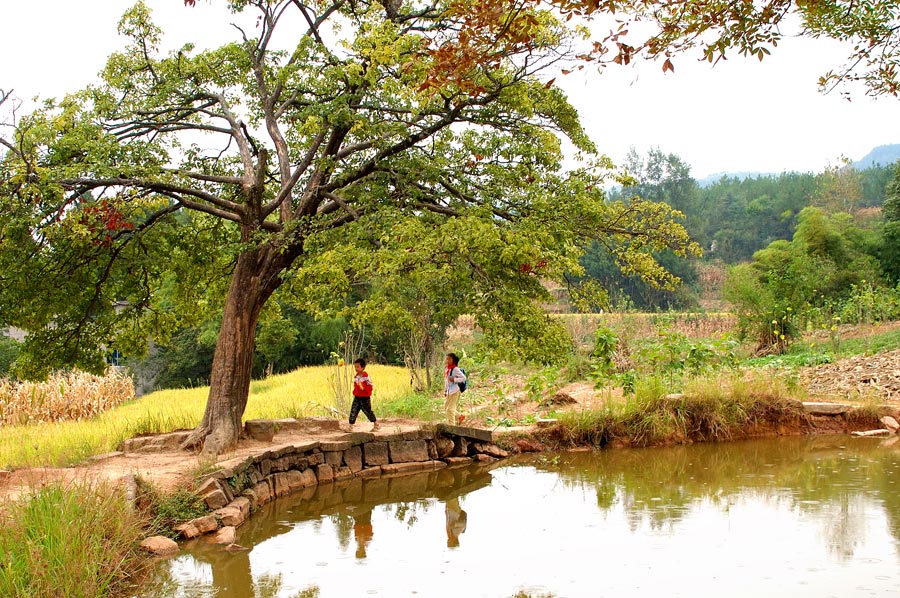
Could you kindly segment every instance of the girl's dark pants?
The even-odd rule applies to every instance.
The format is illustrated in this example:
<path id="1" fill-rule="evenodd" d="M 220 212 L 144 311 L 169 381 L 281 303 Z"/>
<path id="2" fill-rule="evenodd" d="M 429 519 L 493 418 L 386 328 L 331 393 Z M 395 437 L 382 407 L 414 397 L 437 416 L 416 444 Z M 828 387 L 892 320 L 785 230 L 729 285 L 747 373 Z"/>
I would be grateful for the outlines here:
<path id="1" fill-rule="evenodd" d="M 354 397 L 349 416 L 349 424 L 354 425 L 360 411 L 364 413 L 370 422 L 376 422 L 376 417 L 371 406 L 371 397 L 363 397 L 354 395 Z"/>

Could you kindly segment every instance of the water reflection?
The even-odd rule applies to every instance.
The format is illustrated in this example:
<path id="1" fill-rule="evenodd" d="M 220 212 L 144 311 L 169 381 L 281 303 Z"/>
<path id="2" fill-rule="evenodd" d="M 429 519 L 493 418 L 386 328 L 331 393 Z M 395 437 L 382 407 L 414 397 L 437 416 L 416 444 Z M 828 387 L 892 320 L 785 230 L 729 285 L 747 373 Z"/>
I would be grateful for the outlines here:
<path id="1" fill-rule="evenodd" d="M 238 542 L 252 550 L 233 554 L 200 540 L 186 546 L 190 552 L 165 565 L 154 596 L 198 597 L 397 596 L 512 596 L 525 588 L 530 595 L 575 596 L 649 595 L 680 596 L 866 596 L 900 591 L 897 544 L 900 537 L 900 499 L 895 484 L 900 465 L 899 451 L 868 440 L 835 437 L 785 439 L 669 448 L 523 456 L 492 467 L 475 466 L 403 477 L 345 481 L 312 489 L 267 505 L 238 531 Z"/>
<path id="2" fill-rule="evenodd" d="M 353 515 L 354 523 L 353 528 L 356 541 L 356 558 L 366 558 L 366 548 L 373 537 L 374 533 L 371 520 L 372 508 L 367 507 L 358 512 Z"/>
<path id="3" fill-rule="evenodd" d="M 467 513 L 460 507 L 459 498 L 455 497 L 445 501 L 445 512 L 447 539 L 447 547 L 459 547 L 459 535 L 465 532 L 467 525 Z"/>
<path id="4" fill-rule="evenodd" d="M 873 498 L 882 504 L 892 536 L 900 539 L 900 502 L 896 482 L 900 461 L 896 450 L 886 450 L 880 443 L 842 436 L 790 438 L 773 441 L 753 441 L 715 445 L 710 444 L 654 449 L 590 453 L 568 453 L 534 459 L 536 468 L 559 472 L 561 483 L 570 487 L 594 489 L 599 509 L 608 512 L 619 505 L 634 531 L 645 524 L 655 529 L 672 529 L 701 504 L 708 504 L 726 512 L 738 501 L 756 500 L 777 508 L 793 510 L 820 522 L 823 541 L 833 556 L 840 559 L 852 558 L 856 547 L 864 539 L 868 512 Z"/>

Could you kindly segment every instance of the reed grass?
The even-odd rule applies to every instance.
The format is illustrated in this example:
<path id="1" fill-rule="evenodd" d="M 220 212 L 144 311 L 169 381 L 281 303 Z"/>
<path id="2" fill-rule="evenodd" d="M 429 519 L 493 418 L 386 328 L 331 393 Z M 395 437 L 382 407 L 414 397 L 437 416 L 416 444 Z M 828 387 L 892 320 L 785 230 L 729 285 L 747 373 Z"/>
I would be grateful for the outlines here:
<path id="1" fill-rule="evenodd" d="M 132 575 L 140 571 L 145 562 L 137 552 L 137 541 L 141 538 L 142 523 L 138 515 L 130 508 L 121 492 L 116 492 L 105 486 L 71 486 L 51 485 L 37 489 L 31 494 L 3 507 L 0 520 L 0 596 L 7 598 L 103 598 L 121 595 L 132 583 Z"/>
<path id="2" fill-rule="evenodd" d="M 0 426 L 0 467 L 13 468 L 27 466 L 65 466 L 79 463 L 91 456 L 115 450 L 123 440 L 141 434 L 166 432 L 195 427 L 201 420 L 210 387 L 197 388 L 159 391 L 116 407 L 89 419 L 84 420 L 9 426 Z M 293 372 L 252 382 L 244 419 L 299 417 L 330 414 L 336 403 L 327 381 L 331 366 L 299 368 Z M 373 407 L 378 416 L 381 403 L 390 401 L 407 393 L 409 389 L 409 377 L 405 368 L 372 364 L 367 369 L 375 386 Z"/>

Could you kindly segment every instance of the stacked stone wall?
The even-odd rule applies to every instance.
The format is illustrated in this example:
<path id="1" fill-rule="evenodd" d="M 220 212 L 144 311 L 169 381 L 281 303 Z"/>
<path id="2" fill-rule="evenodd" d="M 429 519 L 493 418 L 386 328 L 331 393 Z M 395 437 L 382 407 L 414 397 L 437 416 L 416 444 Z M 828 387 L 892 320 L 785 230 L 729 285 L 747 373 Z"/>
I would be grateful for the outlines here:
<path id="1" fill-rule="evenodd" d="M 255 510 L 277 498 L 327 484 L 358 478 L 393 477 L 412 473 L 432 471 L 478 462 L 487 463 L 506 457 L 507 453 L 492 442 L 490 432 L 476 429 L 446 426 L 435 431 L 425 429 L 392 434 L 350 433 L 337 439 L 278 444 L 256 454 L 219 463 L 220 469 L 208 476 L 196 491 L 211 513 L 180 525 L 175 530 L 185 539 L 240 526 Z M 248 422 L 256 430 L 263 429 L 266 435 L 269 426 Z"/>

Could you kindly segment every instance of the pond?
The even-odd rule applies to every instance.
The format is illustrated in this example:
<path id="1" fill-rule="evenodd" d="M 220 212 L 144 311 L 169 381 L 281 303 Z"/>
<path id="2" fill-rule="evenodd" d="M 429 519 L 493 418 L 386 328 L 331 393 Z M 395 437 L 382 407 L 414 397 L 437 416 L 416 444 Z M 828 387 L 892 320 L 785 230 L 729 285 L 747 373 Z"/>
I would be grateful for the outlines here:
<path id="1" fill-rule="evenodd" d="M 360 480 L 325 485 L 267 504 L 238 530 L 237 542 L 249 550 L 229 553 L 200 539 L 185 545 L 187 552 L 160 565 L 155 586 L 143 596 L 196 598 L 406 596 L 441 597 L 755 596 L 826 597 L 897 595 L 900 590 L 900 487 L 900 443 L 842 436 L 773 439 L 668 448 L 555 453 L 521 456 L 488 466 L 469 466 L 401 477 Z"/>

